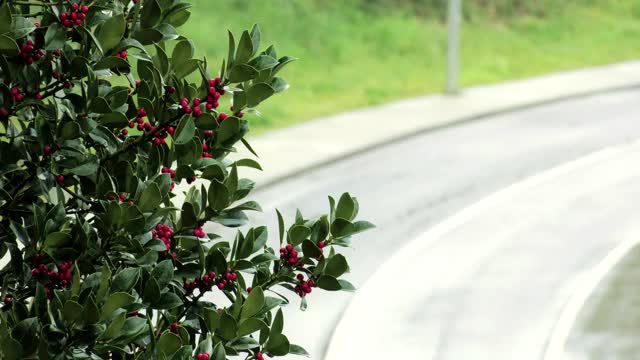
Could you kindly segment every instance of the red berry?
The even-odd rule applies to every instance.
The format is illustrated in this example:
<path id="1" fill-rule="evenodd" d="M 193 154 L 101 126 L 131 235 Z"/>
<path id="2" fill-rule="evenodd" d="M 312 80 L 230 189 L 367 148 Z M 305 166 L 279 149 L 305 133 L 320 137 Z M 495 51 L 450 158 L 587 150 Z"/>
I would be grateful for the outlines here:
<path id="1" fill-rule="evenodd" d="M 59 175 L 56 177 L 56 181 L 61 184 L 62 183 L 64 182 L 65 178 L 63 175 Z"/>
<path id="2" fill-rule="evenodd" d="M 124 202 L 126 199 L 126 194 L 124 193 L 120 193 L 119 196 L 120 201 Z"/>
<path id="3" fill-rule="evenodd" d="M 126 135 L 124 136 L 128 135 L 128 131 L 125 127 L 125 129 L 122 129 L 121 133 L 123 134 L 121 135 Z"/>
<path id="4" fill-rule="evenodd" d="M 170 325 L 170 331 L 173 333 L 178 334 L 178 324 L 175 322 Z"/>
<path id="5" fill-rule="evenodd" d="M 6 305 L 10 305 L 12 303 L 13 299 L 10 297 L 6 297 L 4 298 L 4 302 Z"/>
<path id="6" fill-rule="evenodd" d="M 230 116 L 225 113 L 220 113 L 217 118 L 218 122 L 222 122 L 223 121 L 229 117 Z"/>
<path id="7" fill-rule="evenodd" d="M 8 112 L 5 108 L 0 108 L 0 117 L 4 117 L 8 116 L 9 113 Z"/>
<path id="8" fill-rule="evenodd" d="M 87 13 L 89 9 L 87 5 L 83 5 L 81 8 L 81 12 L 86 14 Z"/>
<path id="9" fill-rule="evenodd" d="M 46 155 L 51 153 L 51 146 L 47 145 L 46 144 L 43 148 L 43 153 Z"/>

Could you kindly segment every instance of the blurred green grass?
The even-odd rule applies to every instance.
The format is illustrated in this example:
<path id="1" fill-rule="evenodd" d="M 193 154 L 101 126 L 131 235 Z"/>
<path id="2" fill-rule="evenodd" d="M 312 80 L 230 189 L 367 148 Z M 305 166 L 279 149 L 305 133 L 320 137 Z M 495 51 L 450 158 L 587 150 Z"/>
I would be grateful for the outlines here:
<path id="1" fill-rule="evenodd" d="M 356 108 L 379 104 L 396 99 L 442 91 L 445 80 L 446 25 L 441 21 L 443 0 L 426 0 L 424 10 L 419 0 L 357 0 L 351 1 L 323 0 L 226 0 L 213 2 L 209 0 L 192 0 L 194 7 L 191 20 L 180 30 L 196 42 L 200 56 L 206 55 L 211 65 L 218 66 L 226 51 L 227 43 L 226 28 L 239 32 L 257 22 L 262 28 L 264 44 L 275 44 L 280 55 L 291 55 L 300 58 L 282 73 L 292 86 L 288 91 L 260 106 L 261 117 L 251 117 L 254 133 L 290 125 L 321 116 Z M 540 1 L 544 6 L 526 7 L 532 0 L 474 0 L 467 3 L 462 34 L 461 82 L 463 86 L 491 83 L 537 75 L 550 72 L 628 60 L 640 56 L 640 4 L 632 0 L 596 0 Z M 401 121 L 402 113 L 396 116 Z"/>

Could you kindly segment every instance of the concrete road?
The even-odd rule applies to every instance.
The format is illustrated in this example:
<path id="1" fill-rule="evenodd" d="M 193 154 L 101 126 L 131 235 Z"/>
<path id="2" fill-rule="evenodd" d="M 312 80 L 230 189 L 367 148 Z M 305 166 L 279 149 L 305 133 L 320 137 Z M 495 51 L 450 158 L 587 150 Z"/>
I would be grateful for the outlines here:
<path id="1" fill-rule="evenodd" d="M 628 142 L 640 138 L 640 123 L 636 117 L 640 91 L 625 91 L 553 104 L 493 117 L 420 135 L 307 173 L 258 191 L 253 197 L 262 203 L 265 210 L 255 221 L 267 223 L 273 231 L 271 237 L 276 239 L 274 206 L 292 219 L 297 206 L 306 215 L 317 215 L 327 210 L 326 194 L 338 195 L 343 191 L 349 191 L 358 197 L 361 205 L 361 216 L 377 224 L 379 228 L 356 238 L 354 251 L 347 251 L 353 272 L 348 276 L 357 286 L 362 285 L 394 253 L 426 230 L 469 205 L 513 183 L 603 148 Z M 519 329 L 503 329 L 499 318 L 481 317 L 476 325 L 494 330 L 477 338 L 477 329 L 465 333 L 464 324 L 479 313 L 469 313 L 478 299 L 480 308 L 491 305 L 491 299 L 483 299 L 477 291 L 496 281 L 491 275 L 496 270 L 527 258 L 512 257 L 508 246 L 497 251 L 492 247 L 475 257 L 470 252 L 468 260 L 479 266 L 469 276 L 438 293 L 420 298 L 410 304 L 413 317 L 421 324 L 431 324 L 424 328 L 417 326 L 411 328 L 413 333 L 420 335 L 409 349 L 414 349 L 428 340 L 437 342 L 439 358 L 467 359 L 454 350 L 472 344 L 479 346 L 488 341 L 497 344 L 490 349 L 507 351 L 514 345 L 509 331 L 527 331 L 525 326 Z M 292 305 L 286 315 L 285 329 L 298 329 L 287 333 L 291 340 L 306 347 L 315 359 L 323 358 L 339 318 L 351 299 L 351 294 L 314 292 L 308 299 L 310 308 L 303 314 Z M 599 250 L 569 246 L 556 249 L 571 263 L 586 264 L 582 256 L 598 258 Z M 438 253 L 440 263 L 471 245 L 475 249 L 486 240 L 486 232 L 450 248 L 453 253 Z M 393 310 L 394 303 L 380 303 L 377 313 L 367 315 L 374 322 L 366 325 L 380 335 L 386 334 L 386 324 L 374 321 L 378 316 Z M 417 288 L 426 287 L 435 274 L 421 274 L 397 268 L 397 278 L 411 278 Z M 542 296 L 537 290 L 536 278 L 531 282 L 517 282 L 520 300 Z M 565 272 L 548 274 L 548 279 L 560 281 L 571 273 L 570 269 Z M 402 113 L 389 115 L 388 127 L 402 121 Z M 389 293 L 384 284 L 369 283 L 368 287 L 377 287 L 378 294 Z M 351 346 L 355 349 L 362 349 L 361 337 L 351 333 L 355 342 Z M 331 359 L 368 358 L 350 353 L 351 358 L 334 354 Z M 398 299 L 410 298 L 414 295 L 410 292 L 397 294 Z M 347 141 L 358 134 L 336 134 Z M 397 343 L 396 354 L 402 354 L 405 343 Z M 408 326 L 407 318 L 399 317 L 397 321 Z M 476 353 L 475 359 L 485 358 L 486 353 Z M 375 296 L 368 300 L 374 305 L 379 300 Z M 428 259 L 414 259 L 426 264 Z M 383 358 L 367 352 L 374 359 Z M 427 358 L 417 353 L 413 358 Z M 491 353 L 493 360 L 500 354 Z M 518 313 L 514 307 L 508 313 Z M 542 262 L 539 271 L 545 270 Z M 480 347 L 468 347 L 480 351 Z"/>

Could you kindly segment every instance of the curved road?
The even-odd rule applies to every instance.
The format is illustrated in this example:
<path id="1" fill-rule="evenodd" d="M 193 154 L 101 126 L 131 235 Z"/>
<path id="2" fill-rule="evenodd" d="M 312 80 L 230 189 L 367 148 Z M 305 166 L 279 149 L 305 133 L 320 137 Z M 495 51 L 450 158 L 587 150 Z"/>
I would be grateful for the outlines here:
<path id="1" fill-rule="evenodd" d="M 344 191 L 349 191 L 359 199 L 362 218 L 374 222 L 379 227 L 354 239 L 355 249 L 347 251 L 352 271 L 347 277 L 359 287 L 394 253 L 426 230 L 473 203 L 513 183 L 601 149 L 630 142 L 640 137 L 640 124 L 637 109 L 640 91 L 634 90 L 594 96 L 552 104 L 492 117 L 465 124 L 418 135 L 330 165 L 287 180 L 257 191 L 253 197 L 263 204 L 264 212 L 254 219 L 269 224 L 270 230 L 277 229 L 273 208 L 278 207 L 289 220 L 294 216 L 296 207 L 309 216 L 327 211 L 326 194 L 337 196 Z M 413 304 L 412 318 L 395 319 L 409 327 L 409 322 L 436 324 L 427 328 L 415 327 L 413 333 L 421 336 L 412 339 L 411 350 L 437 342 L 438 359 L 466 359 L 475 354 L 474 359 L 500 358 L 495 354 L 482 353 L 482 344 L 488 341 L 498 345 L 488 348 L 501 352 L 505 358 L 511 358 L 509 351 L 514 346 L 501 330 L 498 317 L 494 328 L 491 317 L 479 317 L 476 328 L 465 331 L 465 318 L 479 313 L 471 311 L 475 303 L 464 301 L 475 292 L 474 282 L 492 283 L 492 269 L 520 260 L 509 257 L 509 251 L 491 252 L 491 259 L 483 258 L 484 267 L 477 270 L 476 276 L 436 294 Z M 338 322 L 352 295 L 345 293 L 326 293 L 317 291 L 308 298 L 309 309 L 303 314 L 290 305 L 285 318 L 285 331 L 291 341 L 305 346 L 315 360 L 324 358 L 329 342 Z M 592 248 L 559 247 L 557 255 L 572 263 L 585 263 L 599 260 L 600 253 Z M 408 273 L 401 268 L 395 269 L 397 277 L 413 279 L 417 288 L 425 286 L 434 274 Z M 373 356 L 375 347 L 366 352 L 369 357 L 351 355 L 344 359 L 367 358 L 388 358 L 392 354 L 407 354 L 423 360 L 425 354 L 405 353 L 401 347 L 383 356 Z M 538 296 L 536 285 L 524 282 L 519 292 L 522 300 Z M 362 325 L 385 335 L 385 323 L 370 322 Z M 341 331 L 342 338 L 334 340 L 340 345 L 353 336 L 354 341 L 365 341 L 361 337 Z M 385 292 L 385 284 L 369 284 L 367 288 L 376 287 L 380 293 Z M 450 247 L 451 251 L 466 251 L 468 244 Z M 457 348 L 472 343 L 481 347 L 469 347 L 469 353 Z M 402 122 L 402 114 L 391 114 L 390 119 Z M 391 310 L 381 303 L 378 311 L 383 314 Z M 412 293 L 396 293 L 399 298 L 411 298 Z M 527 344 L 540 351 L 543 344 Z M 467 239 L 478 245 L 484 239 Z M 480 306 L 491 304 L 490 299 L 484 299 Z M 490 332 L 478 334 L 483 325 Z M 379 315 L 374 312 L 369 314 L 371 321 Z M 361 348 L 362 343 L 352 343 L 353 348 Z M 514 309 L 505 309 L 506 313 L 519 313 Z M 376 303 L 376 296 L 371 296 L 370 303 Z M 295 333 L 286 329 L 304 329 Z M 365 327 L 353 331 L 368 331 Z M 340 354 L 329 359 L 341 359 Z M 528 312 L 538 311 L 532 307 Z"/>

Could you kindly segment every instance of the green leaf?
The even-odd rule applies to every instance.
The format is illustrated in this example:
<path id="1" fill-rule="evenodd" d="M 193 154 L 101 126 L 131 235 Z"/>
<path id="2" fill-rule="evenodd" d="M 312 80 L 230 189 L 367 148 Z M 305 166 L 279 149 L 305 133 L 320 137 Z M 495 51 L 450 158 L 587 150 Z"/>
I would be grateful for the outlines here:
<path id="1" fill-rule="evenodd" d="M 311 229 L 309 227 L 302 225 L 294 225 L 289 229 L 288 238 L 289 243 L 295 246 L 300 245 L 304 240 L 308 238 L 311 233 Z"/>
<path id="2" fill-rule="evenodd" d="M 271 332 L 269 332 L 273 335 L 282 334 L 283 329 L 284 325 L 284 320 L 283 316 L 282 309 L 278 309 L 278 310 L 271 326 Z"/>
<path id="3" fill-rule="evenodd" d="M 322 275 L 318 280 L 317 282 L 317 286 L 322 289 L 329 291 L 336 291 L 341 290 L 341 286 L 337 279 L 335 277 L 327 275 Z"/>
<path id="4" fill-rule="evenodd" d="M 277 356 L 284 356 L 288 354 L 289 350 L 290 344 L 286 336 L 279 334 L 271 334 L 265 346 L 265 347 L 270 354 Z"/>
<path id="5" fill-rule="evenodd" d="M 64 27 L 58 22 L 53 22 L 55 23 L 50 24 L 45 34 L 45 50 L 52 50 L 59 49 L 63 48 L 65 43 L 67 39 L 67 35 Z"/>
<path id="6" fill-rule="evenodd" d="M 105 52 L 117 46 L 121 41 L 125 31 L 126 22 L 123 14 L 119 14 L 110 17 L 100 26 L 99 31 L 96 35 L 96 38 L 100 44 L 104 52 Z M 144 9 L 147 9 L 147 0 L 146 0 Z"/>
<path id="7" fill-rule="evenodd" d="M 160 6 L 156 0 L 145 0 L 144 5 L 141 12 L 141 24 L 142 28 L 150 28 L 155 26 L 160 21 L 162 14 L 162 10 Z"/>
<path id="8" fill-rule="evenodd" d="M 119 129 L 127 126 L 128 122 L 126 115 L 120 112 L 111 112 L 103 115 L 99 119 L 100 124 L 106 127 L 111 128 L 115 128 Z"/>
<path id="9" fill-rule="evenodd" d="M 251 57 L 254 52 L 253 43 L 250 35 L 248 31 L 244 31 L 239 42 L 238 47 L 235 58 L 236 64 L 243 64 L 247 62 Z"/>
<path id="10" fill-rule="evenodd" d="M 137 281 L 140 275 L 140 268 L 125 268 L 116 274 L 112 281 L 111 290 L 113 292 L 129 292 L 134 285 Z"/>
<path id="11" fill-rule="evenodd" d="M 160 298 L 158 300 L 155 304 L 154 308 L 159 309 L 172 309 L 183 305 L 183 300 L 177 295 L 171 292 L 166 292 L 161 294 Z"/>
<path id="12" fill-rule="evenodd" d="M 204 317 L 205 323 L 209 332 L 214 333 L 216 330 L 220 325 L 221 318 L 221 314 L 216 310 L 212 309 L 205 309 L 204 313 Z"/>
<path id="13" fill-rule="evenodd" d="M 279 229 L 279 241 L 281 245 L 283 244 L 285 231 L 285 225 L 283 217 L 279 210 L 276 209 L 277 216 Z"/>
<path id="14" fill-rule="evenodd" d="M 351 221 L 355 217 L 356 205 L 353 199 L 349 193 L 343 193 L 338 202 L 336 210 L 336 218 L 342 218 Z"/>
<path id="15" fill-rule="evenodd" d="M 195 59 L 191 59 L 182 63 L 180 67 L 176 68 L 174 73 L 177 78 L 181 79 L 189 75 L 198 69 L 199 63 L 200 65 L 200 60 Z"/>
<path id="16" fill-rule="evenodd" d="M 86 302 L 82 316 L 83 319 L 86 324 L 94 324 L 98 322 L 100 318 L 99 313 L 100 315 L 100 312 L 95 303 L 92 297 L 89 297 L 89 300 Z"/>
<path id="17" fill-rule="evenodd" d="M 164 289 L 169 283 L 173 279 L 174 269 L 173 260 L 165 260 L 159 263 L 158 263 L 156 267 L 152 270 L 151 276 L 155 278 L 159 285 L 160 289 Z"/>
<path id="18" fill-rule="evenodd" d="M 35 25 L 31 21 L 24 17 L 13 17 L 13 26 L 9 36 L 14 39 L 18 39 L 22 38 L 26 36 L 36 29 Z"/>
<path id="19" fill-rule="evenodd" d="M 94 175 L 96 174 L 99 167 L 99 163 L 98 163 L 97 159 L 93 158 L 90 159 L 85 163 L 69 170 L 72 173 L 79 176 L 89 176 Z"/>
<path id="20" fill-rule="evenodd" d="M 142 333 L 145 329 L 147 324 L 147 320 L 143 318 L 137 317 L 129 317 L 125 322 L 120 332 L 119 337 L 126 339 L 126 342 L 130 342 L 134 337 Z"/>
<path id="21" fill-rule="evenodd" d="M 60 134 L 60 139 L 64 141 L 65 140 L 69 140 L 77 138 L 81 136 L 82 135 L 82 131 L 79 124 L 76 122 L 67 122 L 63 127 Z"/>
<path id="22" fill-rule="evenodd" d="M 340 283 L 341 289 L 341 290 L 346 291 L 352 292 L 356 290 L 355 286 L 348 281 L 343 279 L 339 279 L 338 282 Z"/>
<path id="23" fill-rule="evenodd" d="M 254 24 L 250 33 L 253 51 L 252 56 L 256 53 L 260 46 L 261 40 L 261 33 L 260 28 L 258 24 Z"/>
<path id="24" fill-rule="evenodd" d="M 221 319 L 220 326 L 218 330 L 221 337 L 227 340 L 230 340 L 236 337 L 237 329 L 237 323 L 235 319 L 230 315 L 225 312 L 221 314 Z"/>
<path id="25" fill-rule="evenodd" d="M 241 166 L 253 168 L 259 170 L 263 170 L 260 164 L 256 161 L 252 159 L 242 159 L 235 162 L 235 166 L 241 167 Z"/>
<path id="26" fill-rule="evenodd" d="M 162 195 L 159 188 L 157 184 L 153 182 L 147 183 L 147 185 L 141 195 L 138 204 L 139 207 L 142 212 L 150 212 L 157 208 L 156 207 L 162 203 Z"/>
<path id="27" fill-rule="evenodd" d="M 302 248 L 304 255 L 308 257 L 315 258 L 322 255 L 322 252 L 316 244 L 309 240 L 305 239 L 302 243 Z"/>
<path id="28" fill-rule="evenodd" d="M 331 225 L 331 233 L 335 238 L 339 238 L 351 235 L 354 231 L 354 227 L 352 223 L 346 219 L 340 218 L 336 218 Z"/>
<path id="29" fill-rule="evenodd" d="M 216 144 L 222 144 L 228 140 L 233 138 L 239 133 L 240 129 L 240 120 L 236 117 L 229 117 L 220 124 L 216 133 Z"/>
<path id="30" fill-rule="evenodd" d="M 215 346 L 211 360 L 226 360 L 226 354 L 223 343 L 222 342 L 218 342 Z"/>
<path id="31" fill-rule="evenodd" d="M 174 140 L 176 144 L 181 145 L 186 144 L 192 140 L 195 134 L 195 125 L 192 117 L 188 115 L 182 116 L 182 118 L 176 130 Z"/>
<path id="32" fill-rule="evenodd" d="M 0 35 L 0 54 L 8 55 L 12 56 L 18 54 L 20 50 L 17 44 L 14 40 L 9 37 L 5 35 Z"/>
<path id="33" fill-rule="evenodd" d="M 65 303 L 63 310 L 63 315 L 66 322 L 71 323 L 77 321 L 82 315 L 84 307 L 75 301 L 70 300 Z"/>
<path id="34" fill-rule="evenodd" d="M 212 209 L 216 211 L 220 211 L 226 207 L 229 203 L 230 196 L 226 186 L 215 179 L 211 181 L 210 186 L 207 193 L 209 206 Z"/>
<path id="35" fill-rule="evenodd" d="M 106 57 L 102 59 L 94 65 L 94 70 L 98 71 L 99 70 L 109 69 L 123 73 L 127 73 L 130 72 L 130 64 L 125 60 L 119 57 L 113 56 L 109 56 L 111 57 Z"/>
<path id="36" fill-rule="evenodd" d="M 216 118 L 210 113 L 202 113 L 195 121 L 195 126 L 200 129 L 207 130 L 213 130 L 217 129 L 218 125 Z"/>
<path id="37" fill-rule="evenodd" d="M 247 107 L 254 107 L 271 96 L 275 93 L 275 89 L 274 89 L 269 85 L 265 83 L 259 83 L 254 85 L 247 89 L 246 93 L 247 99 Z"/>
<path id="38" fill-rule="evenodd" d="M 154 304 L 160 299 L 161 291 L 156 280 L 153 278 L 149 278 L 145 285 L 142 297 L 144 301 L 149 303 Z"/>
<path id="39" fill-rule="evenodd" d="M 263 292 L 260 287 L 256 287 L 250 293 L 242 307 L 241 319 L 247 319 L 258 313 L 263 306 L 265 301 Z"/>
<path id="40" fill-rule="evenodd" d="M 340 277 L 343 274 L 348 271 L 349 267 L 346 259 L 343 255 L 337 254 L 329 259 L 326 266 L 325 270 L 325 274 L 332 276 L 336 278 Z"/>
<path id="41" fill-rule="evenodd" d="M 259 71 L 270 69 L 278 65 L 279 64 L 278 60 L 270 56 L 266 55 L 261 55 L 253 59 L 250 63 L 250 65 Z"/>
<path id="42" fill-rule="evenodd" d="M 162 41 L 164 35 L 159 31 L 155 29 L 150 28 L 148 29 L 142 29 L 137 31 L 133 34 L 133 38 L 137 40 L 144 45 L 150 45 Z"/>
<path id="43" fill-rule="evenodd" d="M 253 333 L 268 328 L 268 325 L 264 321 L 254 318 L 250 318 L 241 322 L 238 328 L 237 336 L 240 337 L 252 334 Z"/>
<path id="44" fill-rule="evenodd" d="M 283 92 L 289 88 L 289 84 L 283 79 L 279 77 L 276 77 L 272 79 L 271 85 L 277 93 Z"/>
<path id="45" fill-rule="evenodd" d="M 4 34 L 10 31 L 11 30 L 12 22 L 12 18 L 11 9 L 8 2 L 5 2 L 0 8 L 0 34 Z"/>
<path id="46" fill-rule="evenodd" d="M 310 354 L 302 347 L 298 345 L 294 344 L 290 344 L 289 353 L 292 354 L 301 356 L 310 357 Z"/>
<path id="47" fill-rule="evenodd" d="M 117 336 L 121 330 L 126 320 L 126 312 L 122 311 L 115 319 L 111 321 L 107 327 L 106 331 L 102 334 L 102 338 L 104 338 L 108 339 L 113 338 Z"/>
<path id="48" fill-rule="evenodd" d="M 188 60 L 192 59 L 194 55 L 194 47 L 191 41 L 186 39 L 177 43 L 172 52 L 171 58 L 173 67 L 178 68 L 184 63 Z"/>
<path id="49" fill-rule="evenodd" d="M 236 83 L 247 81 L 254 78 L 258 75 L 258 71 L 250 65 L 244 64 L 235 64 L 231 69 L 228 75 L 229 82 Z"/>
<path id="50" fill-rule="evenodd" d="M 48 235 L 45 240 L 43 246 L 44 249 L 54 249 L 65 246 L 71 239 L 70 235 L 65 233 L 59 232 L 53 232 Z"/>
<path id="51" fill-rule="evenodd" d="M 118 292 L 110 295 L 106 300 L 102 308 L 102 314 L 101 319 L 103 320 L 107 318 L 117 309 L 122 308 L 131 304 L 135 301 L 135 297 L 127 293 L 122 292 Z"/>
<path id="52" fill-rule="evenodd" d="M 357 221 L 353 223 L 353 233 L 351 234 L 354 234 L 368 230 L 376 227 L 375 225 L 367 221 Z"/>
<path id="53" fill-rule="evenodd" d="M 181 340 L 179 336 L 173 333 L 169 332 L 165 332 L 160 338 L 157 343 L 157 348 L 160 353 L 164 353 L 166 355 L 171 355 L 177 351 L 182 345 Z"/>

